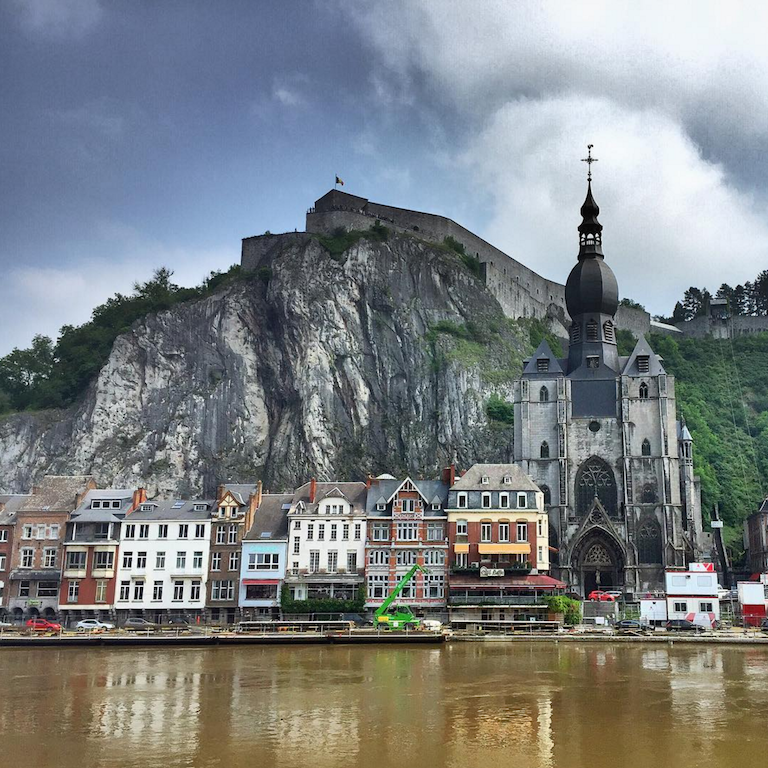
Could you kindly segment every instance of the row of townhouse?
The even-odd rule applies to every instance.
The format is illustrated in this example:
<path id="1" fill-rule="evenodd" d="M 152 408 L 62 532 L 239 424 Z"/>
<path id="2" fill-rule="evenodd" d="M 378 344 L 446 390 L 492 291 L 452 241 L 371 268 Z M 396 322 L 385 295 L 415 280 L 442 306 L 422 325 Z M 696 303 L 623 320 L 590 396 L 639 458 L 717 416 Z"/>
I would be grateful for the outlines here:
<path id="1" fill-rule="evenodd" d="M 400 594 L 419 613 L 449 616 L 454 623 L 507 623 L 512 620 L 541 618 L 546 610 L 542 595 L 562 592 L 563 584 L 549 577 L 548 521 L 542 492 L 518 466 L 478 464 L 459 477 L 451 466 L 437 479 L 399 478 L 384 474 L 364 482 L 308 482 L 291 493 L 263 493 L 260 484 L 220 486 L 215 500 L 150 500 L 143 489 L 97 489 L 91 477 L 48 477 L 28 496 L 0 497 L 0 607 L 14 615 L 57 614 L 75 620 L 91 616 L 120 621 L 135 614 L 158 621 L 179 615 L 192 620 L 226 622 L 279 614 L 284 589 L 294 602 L 327 598 L 364 603 L 367 610 L 376 610 L 414 564 L 424 567 Z"/>

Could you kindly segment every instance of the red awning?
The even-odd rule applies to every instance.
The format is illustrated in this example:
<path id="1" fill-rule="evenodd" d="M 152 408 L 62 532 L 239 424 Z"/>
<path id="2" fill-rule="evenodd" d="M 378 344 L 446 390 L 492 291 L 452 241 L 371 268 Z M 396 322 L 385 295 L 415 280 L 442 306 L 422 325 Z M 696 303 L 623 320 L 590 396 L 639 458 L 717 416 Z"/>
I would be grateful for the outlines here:
<path id="1" fill-rule="evenodd" d="M 278 585 L 281 581 L 277 579 L 266 579 L 262 580 L 254 579 L 243 579 L 242 583 L 247 586 L 252 585 Z"/>

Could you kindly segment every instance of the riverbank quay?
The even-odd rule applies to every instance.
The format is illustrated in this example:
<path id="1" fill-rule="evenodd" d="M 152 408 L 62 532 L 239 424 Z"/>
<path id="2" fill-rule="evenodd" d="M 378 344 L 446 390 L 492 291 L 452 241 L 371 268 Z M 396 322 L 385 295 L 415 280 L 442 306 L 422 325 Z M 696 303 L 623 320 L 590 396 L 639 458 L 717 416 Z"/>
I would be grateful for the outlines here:
<path id="1" fill-rule="evenodd" d="M 527 635 L 454 635 L 449 638 L 450 642 L 530 643 L 557 644 L 561 643 L 590 645 L 595 643 L 652 644 L 737 645 L 759 645 L 768 646 L 768 635 L 686 635 L 682 634 L 670 635 L 630 635 L 608 634 L 591 635 L 579 634 L 563 634 L 555 635 L 531 634 Z"/>

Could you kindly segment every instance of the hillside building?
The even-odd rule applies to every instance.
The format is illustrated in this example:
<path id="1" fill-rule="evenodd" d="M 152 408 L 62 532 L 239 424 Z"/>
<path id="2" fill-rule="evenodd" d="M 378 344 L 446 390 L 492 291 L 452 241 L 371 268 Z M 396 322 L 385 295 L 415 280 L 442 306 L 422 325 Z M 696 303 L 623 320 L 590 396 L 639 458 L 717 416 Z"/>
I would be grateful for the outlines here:
<path id="1" fill-rule="evenodd" d="M 761 504 L 758 510 L 747 518 L 744 523 L 744 543 L 748 558 L 749 568 L 752 574 L 768 574 L 768 496 Z"/>
<path id="2" fill-rule="evenodd" d="M 597 588 L 617 588 L 636 593 L 664 587 L 664 568 L 678 567 L 710 555 L 710 536 L 703 533 L 699 484 L 693 473 L 691 436 L 684 424 L 677 421 L 674 378 L 665 371 L 662 360 L 641 336 L 630 356 L 619 356 L 616 340 L 618 285 L 602 251 L 602 229 L 590 182 L 581 213 L 578 260 L 567 279 L 565 296 L 570 319 L 567 356 L 556 357 L 545 340 L 526 364 L 521 378 L 514 385 L 515 434 L 514 459 L 542 490 L 549 515 L 550 544 L 555 551 L 554 573 L 582 596 Z"/>

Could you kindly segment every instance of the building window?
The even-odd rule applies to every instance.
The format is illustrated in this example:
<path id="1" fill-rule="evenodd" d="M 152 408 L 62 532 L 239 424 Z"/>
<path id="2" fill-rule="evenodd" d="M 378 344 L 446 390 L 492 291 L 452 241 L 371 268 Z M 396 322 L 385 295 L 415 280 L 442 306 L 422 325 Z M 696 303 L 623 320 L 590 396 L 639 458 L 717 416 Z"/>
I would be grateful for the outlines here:
<path id="1" fill-rule="evenodd" d="M 120 585 L 119 596 L 119 601 L 128 601 L 130 598 L 130 581 L 121 581 Z"/>
<path id="2" fill-rule="evenodd" d="M 32 568 L 34 560 L 34 549 L 30 548 L 24 548 L 20 550 L 21 558 L 21 568 Z"/>
<path id="3" fill-rule="evenodd" d="M 540 448 L 540 458 L 544 459 L 548 459 L 550 456 L 550 451 L 549 446 L 547 441 L 542 441 Z"/>
<path id="4" fill-rule="evenodd" d="M 300 538 L 298 537 L 294 537 L 293 540 L 293 554 L 295 555 L 299 555 L 300 553 Z"/>
<path id="5" fill-rule="evenodd" d="M 398 523 L 396 529 L 397 539 L 401 541 L 418 541 L 418 524 L 414 523 Z"/>
<path id="6" fill-rule="evenodd" d="M 357 552 L 353 551 L 347 551 L 347 573 L 356 573 L 357 569 Z"/>
<path id="7" fill-rule="evenodd" d="M 168 537 L 168 524 L 160 524 L 158 527 L 158 538 L 163 539 Z"/>
<path id="8" fill-rule="evenodd" d="M 249 553 L 248 570 L 279 570 L 279 553 Z"/>
<path id="9" fill-rule="evenodd" d="M 22 529 L 22 539 L 33 539 L 33 526 L 30 524 L 25 524 Z"/>
<path id="10" fill-rule="evenodd" d="M 643 440 L 641 450 L 642 456 L 651 456 L 651 447 L 650 442 L 647 438 Z"/>
<path id="11" fill-rule="evenodd" d="M 202 569 L 203 565 L 203 551 L 195 551 L 193 554 L 193 559 L 192 566 L 194 570 Z"/>
<path id="12" fill-rule="evenodd" d="M 237 550 L 229 553 L 229 563 L 228 563 L 230 571 L 235 571 L 239 570 L 239 560 L 240 554 Z"/>
<path id="13" fill-rule="evenodd" d="M 687 612 L 687 602 L 673 602 L 673 612 Z"/>
<path id="14" fill-rule="evenodd" d="M 538 358 L 536 362 L 536 369 L 538 373 L 549 372 L 549 360 L 546 358 Z"/>
<path id="15" fill-rule="evenodd" d="M 416 564 L 416 558 L 417 554 L 415 550 L 401 550 L 396 553 L 396 562 L 397 566 L 404 566 L 409 567 Z"/>
<path id="16" fill-rule="evenodd" d="M 153 596 L 152 598 L 154 602 L 162 601 L 163 591 L 163 581 L 154 581 L 153 590 Z"/>
<path id="17" fill-rule="evenodd" d="M 238 530 L 239 526 L 235 523 L 236 524 L 230 524 L 228 530 L 228 544 L 236 544 L 237 542 Z"/>
<path id="18" fill-rule="evenodd" d="M 114 552 L 110 551 L 97 551 L 94 555 L 94 564 L 93 566 L 95 570 L 111 570 L 114 566 Z"/>
<path id="19" fill-rule="evenodd" d="M 95 539 L 100 540 L 108 540 L 111 536 L 111 525 L 108 523 L 101 523 L 96 526 L 94 535 Z"/>
<path id="20" fill-rule="evenodd" d="M 445 551 L 438 549 L 426 549 L 424 556 L 426 565 L 431 566 L 444 566 L 445 562 Z"/>
<path id="21" fill-rule="evenodd" d="M 701 601 L 700 604 L 700 612 L 707 613 L 713 613 L 713 603 L 709 602 Z"/>
<path id="22" fill-rule="evenodd" d="M 318 550 L 313 550 L 308 554 L 310 554 L 309 561 L 309 573 L 317 573 L 319 570 L 319 562 L 320 554 Z"/>
<path id="23" fill-rule="evenodd" d="M 410 498 L 406 498 L 401 500 L 401 509 L 402 513 L 409 514 L 413 514 L 415 511 L 415 499 Z"/>
<path id="24" fill-rule="evenodd" d="M 386 504 L 381 502 L 380 502 L 376 504 L 376 510 L 379 511 L 384 511 L 386 508 Z"/>
<path id="25" fill-rule="evenodd" d="M 134 601 L 142 601 L 144 592 L 144 581 L 135 581 L 134 584 L 134 598 L 133 596 Z"/>
<path id="26" fill-rule="evenodd" d="M 466 536 L 468 531 L 468 525 L 467 520 L 456 520 L 456 535 L 462 535 Z"/>
<path id="27" fill-rule="evenodd" d="M 195 529 L 195 538 L 205 538 L 205 524 L 196 524 Z"/>
<path id="28" fill-rule="evenodd" d="M 369 564 L 373 566 L 389 565 L 389 557 L 390 555 L 389 550 L 383 549 L 375 549 L 370 551 L 369 556 Z"/>
<path id="29" fill-rule="evenodd" d="M 129 539 L 135 539 L 135 524 L 127 524 L 124 529 L 124 538 Z"/>
<path id="30" fill-rule="evenodd" d="M 294 530 L 300 530 L 301 526 L 301 521 L 297 519 L 297 520 L 294 521 L 293 526 Z"/>
<path id="31" fill-rule="evenodd" d="M 226 528 L 223 524 L 216 527 L 216 545 L 222 545 L 226 543 Z"/>
<path id="32" fill-rule="evenodd" d="M 0 571 L 4 571 L 6 568 L 6 555 L 4 554 L 0 554 Z M 2 587 L 0 587 L 0 598 L 2 598 Z"/>
<path id="33" fill-rule="evenodd" d="M 42 581 L 38 583 L 37 596 L 40 597 L 54 597 L 58 596 L 59 590 L 58 582 L 54 581 Z"/>
<path id="34" fill-rule="evenodd" d="M 193 510 L 196 511 L 206 511 L 208 507 L 204 504 L 199 504 L 199 503 L 193 505 Z M 231 508 L 231 514 L 234 515 L 234 508 Z"/>
<path id="35" fill-rule="evenodd" d="M 161 570 L 165 568 L 165 562 L 166 554 L 164 551 L 156 552 L 156 561 L 155 570 Z"/>
<path id="36" fill-rule="evenodd" d="M 73 580 L 68 581 L 68 588 L 67 599 L 69 603 L 74 603 L 78 602 L 79 592 L 79 581 Z"/>
<path id="37" fill-rule="evenodd" d="M 545 485 L 541 485 L 540 488 L 543 494 L 543 501 L 545 506 L 549 506 L 551 503 L 551 492 L 549 487 Z"/>
<path id="38" fill-rule="evenodd" d="M 137 554 L 136 566 L 137 570 L 142 570 L 146 569 L 147 565 L 147 553 L 144 551 L 138 551 Z"/>
<path id="39" fill-rule="evenodd" d="M 186 567 L 186 551 L 178 551 L 176 557 L 176 570 L 184 570 Z"/>
<path id="40" fill-rule="evenodd" d="M 454 564 L 456 568 L 468 568 L 468 557 L 467 553 L 456 553 L 455 556 L 455 562 Z"/>
<path id="41" fill-rule="evenodd" d="M 178 538 L 183 539 L 188 538 L 189 532 L 189 524 L 179 524 Z"/>
<path id="42" fill-rule="evenodd" d="M 357 542 L 361 540 L 361 534 L 362 524 L 360 523 L 355 523 L 354 532 L 354 538 Z"/>
<path id="43" fill-rule="evenodd" d="M 374 523 L 371 528 L 372 538 L 373 541 L 385 541 L 389 540 L 389 524 L 380 524 Z"/>
<path id="44" fill-rule="evenodd" d="M 183 599 L 183 594 L 184 582 L 181 580 L 176 580 L 173 584 L 173 602 L 181 602 Z"/>
<path id="45" fill-rule="evenodd" d="M 99 580 L 96 582 L 95 597 L 95 603 L 107 603 L 107 580 Z"/>
<path id="46" fill-rule="evenodd" d="M 539 393 L 539 402 L 549 402 L 549 394 L 547 386 L 541 386 Z"/>
<path id="47" fill-rule="evenodd" d="M 636 359 L 637 363 L 638 372 L 642 374 L 643 373 L 649 373 L 650 366 L 648 361 L 650 360 L 648 355 L 638 355 Z"/>
<path id="48" fill-rule="evenodd" d="M 490 479 L 489 477 L 484 475 L 484 476 L 481 477 L 481 484 L 486 485 L 487 485 L 490 483 Z"/>
<path id="49" fill-rule="evenodd" d="M 191 582 L 190 597 L 190 601 L 195 602 L 200 601 L 201 593 L 201 580 L 194 580 Z"/>
<path id="50" fill-rule="evenodd" d="M 639 389 L 639 399 L 649 399 L 649 388 L 646 382 L 641 382 Z"/>
<path id="51" fill-rule="evenodd" d="M 616 481 L 611 467 L 603 460 L 597 457 L 592 457 L 583 463 L 577 474 L 575 484 L 577 514 L 584 516 L 591 510 L 595 495 L 599 498 L 601 504 L 609 515 L 616 515 L 618 506 Z M 561 491 L 560 499 L 564 497 Z"/>
<path id="52" fill-rule="evenodd" d="M 527 508 L 527 494 L 523 493 L 517 493 L 517 508 L 523 509 Z"/>
<path id="53" fill-rule="evenodd" d="M 457 508 L 467 508 L 467 494 L 464 492 L 458 492 L 457 495 Z"/>
<path id="54" fill-rule="evenodd" d="M 483 492 L 481 496 L 481 504 L 482 508 L 487 509 L 491 507 L 491 493 L 487 493 Z"/>
<path id="55" fill-rule="evenodd" d="M 434 599 L 437 598 L 442 598 L 444 595 L 444 575 L 438 575 L 428 574 L 425 579 L 426 584 L 425 585 L 426 597 Z"/>
<path id="56" fill-rule="evenodd" d="M 505 509 L 509 508 L 509 492 L 503 492 L 499 494 L 499 507 Z"/>
<path id="57" fill-rule="evenodd" d="M 338 569 L 338 551 L 329 551 L 327 557 L 327 573 L 336 573 Z"/>
<path id="58" fill-rule="evenodd" d="M 43 568 L 52 568 L 56 567 L 57 563 L 58 555 L 58 550 L 55 548 L 45 548 L 43 551 Z"/>
<path id="59" fill-rule="evenodd" d="M 370 599 L 382 599 L 386 597 L 388 576 L 384 574 L 372 574 L 368 576 L 368 595 Z"/>
<path id="60" fill-rule="evenodd" d="M 330 540 L 332 541 L 336 541 L 337 539 L 337 524 L 333 523 L 335 524 L 331 524 L 330 529 Z"/>
<path id="61" fill-rule="evenodd" d="M 311 522 L 307 526 L 307 540 L 313 540 L 314 536 L 314 526 Z"/>
<path id="62" fill-rule="evenodd" d="M 429 523 L 427 530 L 427 541 L 442 541 L 444 538 L 444 527 L 442 523 Z"/>
<path id="63" fill-rule="evenodd" d="M 230 601 L 234 599 L 234 582 L 231 580 L 215 580 L 212 582 L 211 597 L 212 600 L 223 601 Z"/>
<path id="64" fill-rule="evenodd" d="M 653 519 L 648 519 L 640 524 L 637 535 L 637 540 L 639 561 L 644 564 L 657 564 L 662 562 L 662 551 L 661 528 L 657 521 Z"/>
<path id="65" fill-rule="evenodd" d="M 318 527 L 318 540 L 322 542 L 325 538 L 325 524 L 319 522 Z"/>
<path id="66" fill-rule="evenodd" d="M 528 527 L 527 523 L 523 522 L 519 522 L 516 527 L 517 529 L 517 542 L 528 542 Z"/>
<path id="67" fill-rule="evenodd" d="M 3 543 L 8 541 L 8 531 L 7 529 L 3 529 L 1 530 L 0 531 L 0 543 Z"/>
<path id="68" fill-rule="evenodd" d="M 29 581 L 20 581 L 19 586 L 19 597 L 30 597 L 31 582 Z"/>
<path id="69" fill-rule="evenodd" d="M 543 559 L 543 546 L 539 545 L 541 546 L 538 546 L 538 561 L 542 561 Z"/>
<path id="70" fill-rule="evenodd" d="M 220 571 L 221 567 L 222 553 L 220 552 L 213 552 L 211 559 L 211 571 Z"/>
<path id="71" fill-rule="evenodd" d="M 350 527 L 349 523 L 344 523 L 342 526 L 342 540 L 347 541 L 349 540 L 350 528 Z"/>
<path id="72" fill-rule="evenodd" d="M 509 542 L 510 530 L 509 523 L 499 523 L 499 542 Z"/>
<path id="73" fill-rule="evenodd" d="M 149 536 L 149 525 L 143 524 L 139 526 L 139 539 L 147 539 Z"/>
<path id="74" fill-rule="evenodd" d="M 600 363 L 599 356 L 587 356 L 586 360 L 587 364 L 587 368 L 592 369 L 597 369 L 600 367 Z"/>
<path id="75" fill-rule="evenodd" d="M 487 543 L 491 542 L 492 530 L 492 524 L 489 522 L 481 522 L 481 542 Z"/>

